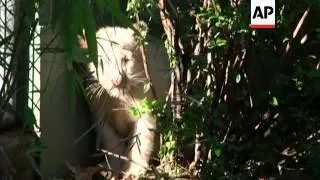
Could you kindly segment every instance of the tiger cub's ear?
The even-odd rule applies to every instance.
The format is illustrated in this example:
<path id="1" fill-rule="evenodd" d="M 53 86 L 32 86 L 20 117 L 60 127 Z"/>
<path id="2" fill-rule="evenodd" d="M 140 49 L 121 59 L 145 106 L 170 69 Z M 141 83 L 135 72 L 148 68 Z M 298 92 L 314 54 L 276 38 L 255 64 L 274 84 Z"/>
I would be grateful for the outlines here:
<path id="1" fill-rule="evenodd" d="M 134 24 L 133 23 L 133 28 L 135 29 L 132 29 L 134 33 L 133 34 L 135 40 L 135 44 L 134 49 L 137 50 L 138 48 L 141 44 L 141 43 L 145 43 L 145 41 L 143 40 L 145 40 L 149 29 L 147 24 L 143 21 L 139 21 L 141 22 L 138 22 Z"/>
<path id="2" fill-rule="evenodd" d="M 142 31 L 147 33 L 149 30 L 148 26 L 144 21 L 140 21 L 134 25 L 136 29 L 137 28 L 140 32 Z"/>
<path id="3" fill-rule="evenodd" d="M 126 36 L 128 36 L 128 34 L 131 34 L 130 38 L 126 38 L 128 39 L 126 44 L 122 45 L 122 48 L 125 49 L 129 50 L 134 51 L 138 50 L 138 48 L 141 42 L 144 42 L 138 40 L 145 39 L 145 38 L 148 32 L 148 26 L 145 22 L 141 21 L 132 25 L 134 26 L 132 27 L 126 28 L 127 32 Z"/>

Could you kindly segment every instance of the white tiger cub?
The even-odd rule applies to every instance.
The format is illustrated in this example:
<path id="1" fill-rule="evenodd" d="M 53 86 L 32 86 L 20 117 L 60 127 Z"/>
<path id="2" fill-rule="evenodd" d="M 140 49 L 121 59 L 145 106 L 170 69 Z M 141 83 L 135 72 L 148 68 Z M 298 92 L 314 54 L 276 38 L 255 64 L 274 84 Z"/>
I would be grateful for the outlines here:
<path id="1" fill-rule="evenodd" d="M 132 161 L 124 161 L 108 155 L 107 162 L 114 171 L 122 171 L 126 173 L 136 175 L 147 167 L 151 158 L 156 154 L 159 147 L 159 134 L 154 131 L 157 127 L 155 117 L 149 114 L 143 114 L 138 117 L 132 115 L 129 111 L 130 107 L 135 107 L 142 99 L 147 98 L 152 99 L 153 96 L 151 92 L 144 93 L 144 85 L 148 83 L 144 69 L 142 55 L 136 42 L 134 37 L 135 33 L 132 29 L 117 27 L 106 27 L 101 29 L 96 33 L 98 46 L 98 67 L 97 71 L 91 63 L 89 70 L 94 71 L 98 80 L 98 86 L 88 86 L 92 109 L 97 120 L 103 124 L 98 128 L 101 135 L 101 145 L 103 149 L 113 153 L 125 156 Z M 168 57 L 162 42 L 159 40 L 152 40 L 145 44 L 145 50 L 151 78 L 155 91 L 157 97 L 164 96 L 169 88 L 170 82 L 170 71 Z"/>

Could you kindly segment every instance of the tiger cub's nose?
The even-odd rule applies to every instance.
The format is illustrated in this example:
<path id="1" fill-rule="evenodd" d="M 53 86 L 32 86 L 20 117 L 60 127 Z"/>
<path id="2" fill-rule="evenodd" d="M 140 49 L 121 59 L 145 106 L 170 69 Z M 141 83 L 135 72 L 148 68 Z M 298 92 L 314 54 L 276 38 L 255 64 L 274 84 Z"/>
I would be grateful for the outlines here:
<path id="1" fill-rule="evenodd" d="M 124 79 L 123 75 L 118 75 L 120 76 L 115 77 L 111 80 L 112 84 L 116 87 L 122 87 L 124 83 L 123 84 L 123 79 Z"/>

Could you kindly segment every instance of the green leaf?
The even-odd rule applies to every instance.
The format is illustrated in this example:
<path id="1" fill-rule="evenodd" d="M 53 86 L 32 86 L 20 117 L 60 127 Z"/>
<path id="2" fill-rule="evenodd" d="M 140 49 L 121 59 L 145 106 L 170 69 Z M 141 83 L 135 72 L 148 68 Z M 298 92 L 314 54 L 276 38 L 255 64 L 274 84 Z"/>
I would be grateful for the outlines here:
<path id="1" fill-rule="evenodd" d="M 239 83 L 241 80 L 241 74 L 238 74 L 236 77 L 236 83 Z"/>
<path id="2" fill-rule="evenodd" d="M 132 108 L 129 108 L 129 113 L 134 116 L 139 116 L 140 114 L 138 108 L 134 107 L 130 107 Z"/>
<path id="3" fill-rule="evenodd" d="M 222 150 L 219 148 L 215 148 L 215 152 L 214 150 L 216 156 L 219 157 L 221 156 Z"/>
<path id="4" fill-rule="evenodd" d="M 216 41 L 216 46 L 219 47 L 226 46 L 227 42 L 227 40 L 218 38 Z"/>
<path id="5" fill-rule="evenodd" d="M 94 20 L 92 12 L 89 6 L 84 4 L 83 9 L 85 16 L 83 17 L 84 19 L 84 25 L 85 35 L 88 47 L 88 52 L 90 56 L 91 61 L 93 62 L 96 67 L 97 67 L 98 62 L 97 51 L 96 31 L 96 27 L 95 20 Z M 85 4 L 87 3 L 82 3 Z"/>
<path id="6" fill-rule="evenodd" d="M 78 40 L 77 35 L 78 32 L 82 31 L 83 27 L 83 18 L 89 14 L 84 14 L 82 9 L 86 6 L 88 6 L 87 4 L 85 5 L 82 3 L 78 1 L 74 1 L 74 2 L 70 7 L 68 10 L 68 13 L 63 16 L 61 20 L 62 22 L 62 26 L 60 26 L 60 30 L 62 33 L 63 40 L 66 53 L 66 60 L 71 62 L 74 58 L 74 56 L 76 45 Z"/>
<path id="7" fill-rule="evenodd" d="M 272 97 L 272 100 L 271 105 L 276 106 L 278 106 L 278 101 L 276 97 Z"/>

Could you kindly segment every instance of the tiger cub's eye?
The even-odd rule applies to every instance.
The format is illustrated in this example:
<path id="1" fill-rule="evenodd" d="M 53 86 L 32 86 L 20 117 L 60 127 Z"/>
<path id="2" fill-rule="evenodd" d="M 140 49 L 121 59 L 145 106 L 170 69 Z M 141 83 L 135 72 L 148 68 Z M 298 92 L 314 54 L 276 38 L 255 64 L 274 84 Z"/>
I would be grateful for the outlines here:
<path id="1" fill-rule="evenodd" d="M 129 59 L 125 57 L 122 59 L 123 64 L 124 63 L 130 62 L 129 61 Z"/>

